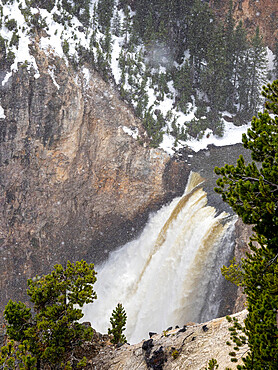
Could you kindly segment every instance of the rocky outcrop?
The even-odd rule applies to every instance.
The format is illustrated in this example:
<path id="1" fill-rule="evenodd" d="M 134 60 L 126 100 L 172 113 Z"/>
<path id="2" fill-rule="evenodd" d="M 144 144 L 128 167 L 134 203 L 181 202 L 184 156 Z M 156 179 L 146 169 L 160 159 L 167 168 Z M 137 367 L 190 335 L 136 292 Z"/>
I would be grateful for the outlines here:
<path id="1" fill-rule="evenodd" d="M 9 298 L 19 300 L 25 290 L 26 278 L 50 271 L 54 264 L 83 259 L 97 263 L 104 259 L 110 251 L 134 237 L 145 223 L 149 213 L 184 190 L 189 171 L 185 163 L 172 161 L 163 151 L 148 148 L 146 142 L 142 145 L 126 133 L 124 127 L 134 131 L 138 130 L 140 137 L 144 139 L 144 129 L 126 105 L 118 97 L 110 85 L 104 82 L 96 72 L 90 71 L 90 79 L 87 70 L 76 72 L 61 59 L 51 54 L 46 55 L 34 43 L 33 48 L 40 74 L 38 79 L 23 66 L 0 88 L 1 103 L 5 117 L 0 119 L 0 207 L 1 211 L 0 226 L 0 267 L 1 271 L 0 294 L 1 310 Z"/>
<path id="2" fill-rule="evenodd" d="M 188 323 L 181 328 L 176 327 L 175 329 L 169 328 L 160 334 L 150 333 L 150 339 L 144 339 L 140 342 L 132 345 L 126 344 L 123 345 L 119 344 L 115 346 L 111 342 L 112 336 L 94 331 L 92 340 L 83 342 L 80 346 L 75 348 L 73 356 L 79 359 L 85 356 L 87 359 L 87 366 L 83 369 L 90 370 L 145 370 L 149 369 L 158 370 L 204 370 L 208 368 L 209 360 L 216 358 L 219 370 L 236 369 L 238 364 L 242 364 L 242 357 L 248 349 L 247 345 L 241 347 L 236 356 L 239 362 L 233 363 L 229 354 L 233 349 L 232 345 L 227 345 L 227 341 L 232 344 L 229 328 L 233 325 L 227 321 L 225 317 L 221 317 L 202 324 Z M 231 316 L 237 318 L 238 322 L 242 325 L 247 315 L 247 309 Z M 0 326 L 0 344 L 7 344 L 7 338 Z M 47 366 L 42 369 L 50 369 Z"/>
<path id="3" fill-rule="evenodd" d="M 236 263 L 239 264 L 241 263 L 241 259 L 246 257 L 246 253 L 250 253 L 251 251 L 249 244 L 250 243 L 250 239 L 254 234 L 252 229 L 252 225 L 248 225 L 244 224 L 240 218 L 239 218 L 235 226 L 236 233 L 235 238 L 235 250 L 234 255 Z M 237 291 L 236 300 L 235 300 L 233 312 L 237 312 L 246 308 L 246 297 L 243 291 L 243 287 L 238 287 Z M 251 243 L 256 244 L 254 241 Z"/>
<path id="4" fill-rule="evenodd" d="M 219 370 L 223 370 L 227 368 L 236 369 L 237 365 L 242 363 L 241 357 L 248 348 L 242 347 L 237 356 L 239 360 L 237 363 L 232 363 L 229 354 L 232 347 L 225 343 L 230 340 L 230 333 L 228 329 L 231 326 L 225 318 L 219 318 L 202 324 L 197 324 L 189 323 L 181 329 L 177 329 L 166 331 L 162 334 L 153 335 L 150 340 L 131 345 L 126 344 L 117 349 L 113 349 L 112 345 L 104 347 L 99 354 L 90 361 L 89 369 L 116 370 L 154 369 L 159 370 L 200 370 L 206 368 L 210 359 L 215 358 L 219 365 Z M 236 317 L 241 324 L 247 315 L 246 310 L 232 316 Z"/>
<path id="5" fill-rule="evenodd" d="M 272 49 L 274 48 L 275 40 L 278 35 L 278 2 L 275 0 L 233 0 L 233 14 L 235 18 L 236 22 L 242 21 L 245 27 L 249 30 L 250 34 L 254 34 L 256 27 L 259 26 L 261 34 L 263 35 L 265 43 Z M 230 0 L 210 0 L 210 5 L 216 12 L 222 18 L 227 12 L 229 8 Z"/>

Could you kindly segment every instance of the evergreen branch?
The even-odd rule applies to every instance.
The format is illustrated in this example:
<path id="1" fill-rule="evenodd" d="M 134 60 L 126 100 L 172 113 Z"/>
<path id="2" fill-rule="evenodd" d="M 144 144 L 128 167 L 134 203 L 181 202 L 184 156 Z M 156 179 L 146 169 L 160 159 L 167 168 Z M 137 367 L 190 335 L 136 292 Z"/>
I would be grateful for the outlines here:
<path id="1" fill-rule="evenodd" d="M 265 272 L 267 268 L 273 264 L 277 259 L 278 257 L 278 253 L 277 253 L 274 258 L 271 259 L 267 264 L 264 271 L 262 272 Z"/>
<path id="2" fill-rule="evenodd" d="M 250 348 L 247 348 L 246 352 L 245 350 L 244 353 L 241 354 L 239 358 L 240 359 L 247 353 L 250 351 Z"/>
<path id="3" fill-rule="evenodd" d="M 278 191 L 278 185 L 274 183 L 267 180 L 262 176 L 262 178 L 264 182 L 265 183 L 269 185 L 270 185 L 275 188 L 274 192 L 277 191 Z M 242 176 L 241 178 L 245 180 L 247 180 L 259 182 L 260 180 L 260 179 L 252 177 Z"/>

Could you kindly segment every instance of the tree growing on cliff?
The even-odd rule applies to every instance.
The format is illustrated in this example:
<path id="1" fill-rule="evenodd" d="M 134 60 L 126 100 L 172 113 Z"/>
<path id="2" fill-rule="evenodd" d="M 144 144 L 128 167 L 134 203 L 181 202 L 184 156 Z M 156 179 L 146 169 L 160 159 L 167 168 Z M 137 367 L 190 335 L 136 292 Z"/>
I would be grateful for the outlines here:
<path id="1" fill-rule="evenodd" d="M 115 344 L 121 343 L 122 344 L 127 342 L 126 338 L 123 332 L 125 329 L 124 327 L 126 323 L 127 317 L 126 313 L 122 304 L 118 303 L 118 304 L 114 310 L 110 319 L 110 324 L 111 322 L 112 330 L 110 327 L 108 330 L 108 334 L 112 334 L 114 338 L 110 341 Z"/>
<path id="2" fill-rule="evenodd" d="M 243 286 L 247 299 L 248 313 L 243 331 L 248 340 L 249 351 L 243 359 L 244 365 L 238 365 L 238 369 L 277 369 L 278 357 L 278 325 L 277 321 L 278 293 L 278 177 L 278 80 L 263 88 L 263 96 L 267 99 L 264 112 L 253 118 L 251 128 L 243 138 L 244 147 L 251 150 L 252 160 L 260 162 L 260 166 L 253 162 L 246 165 L 242 156 L 240 156 L 236 166 L 226 165 L 224 167 L 215 169 L 216 174 L 223 176 L 217 182 L 218 187 L 216 191 L 222 195 L 223 200 L 229 204 L 245 223 L 254 225 L 253 229 L 256 233 L 253 239 L 259 246 L 250 243 L 251 252 L 242 261 L 242 265 L 240 271 L 234 264 L 229 268 L 224 268 L 225 275 L 231 278 L 235 272 L 237 284 Z M 238 350 L 241 344 L 241 337 L 235 334 L 233 339 L 235 344 L 234 350 Z M 234 351 L 232 353 L 232 361 L 237 361 Z"/>
<path id="3" fill-rule="evenodd" d="M 65 269 L 60 265 L 55 265 L 54 270 L 49 274 L 41 277 L 37 276 L 27 281 L 28 287 L 27 292 L 33 305 L 33 309 L 29 308 L 22 302 L 14 302 L 10 300 L 4 311 L 4 316 L 7 322 L 7 334 L 12 339 L 27 346 L 32 356 L 36 358 L 36 365 L 38 370 L 45 365 L 55 366 L 55 369 L 70 369 L 79 362 L 79 366 L 84 366 L 84 359 L 78 361 L 74 355 L 75 348 L 80 345 L 82 341 L 92 339 L 93 331 L 92 327 L 86 327 L 77 321 L 84 317 L 81 308 L 77 308 L 75 305 L 82 307 L 85 303 L 89 303 L 96 299 L 96 294 L 93 289 L 93 285 L 96 280 L 96 273 L 93 264 L 88 264 L 84 261 L 74 263 L 68 262 Z"/>

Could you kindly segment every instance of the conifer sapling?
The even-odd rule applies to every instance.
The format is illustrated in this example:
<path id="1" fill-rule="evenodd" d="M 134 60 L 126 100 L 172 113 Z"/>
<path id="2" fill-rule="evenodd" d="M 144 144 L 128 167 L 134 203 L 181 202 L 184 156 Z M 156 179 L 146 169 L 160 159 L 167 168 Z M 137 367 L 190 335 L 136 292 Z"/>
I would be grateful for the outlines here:
<path id="1" fill-rule="evenodd" d="M 110 327 L 108 330 L 108 334 L 112 334 L 113 335 L 113 339 L 111 341 L 112 343 L 117 344 L 122 343 L 122 344 L 127 342 L 126 338 L 123 332 L 126 328 L 124 327 L 126 323 L 127 317 L 126 313 L 122 304 L 118 303 L 118 304 L 114 310 L 110 319 L 110 322 L 112 326 L 112 330 Z"/>

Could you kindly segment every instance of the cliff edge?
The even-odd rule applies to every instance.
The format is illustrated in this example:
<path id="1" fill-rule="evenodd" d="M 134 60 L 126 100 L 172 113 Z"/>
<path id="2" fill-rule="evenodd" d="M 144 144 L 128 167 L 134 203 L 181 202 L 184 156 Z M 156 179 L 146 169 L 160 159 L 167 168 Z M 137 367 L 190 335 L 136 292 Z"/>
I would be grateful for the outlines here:
<path id="1" fill-rule="evenodd" d="M 236 369 L 237 365 L 242 363 L 240 357 L 248 350 L 247 346 L 242 347 L 238 353 L 238 363 L 232 363 L 229 354 L 233 348 L 225 343 L 230 340 L 230 333 L 228 329 L 231 326 L 224 316 L 205 323 L 199 324 L 189 323 L 182 328 L 170 329 L 161 334 L 155 334 L 149 339 L 133 345 L 126 344 L 116 349 L 110 345 L 106 346 L 100 351 L 98 355 L 91 360 L 88 369 L 117 370 L 153 369 L 162 370 L 204 370 L 208 365 L 209 360 L 213 358 L 217 360 L 219 370 L 230 369 Z M 248 312 L 245 310 L 232 316 L 237 318 L 242 324 Z"/>

